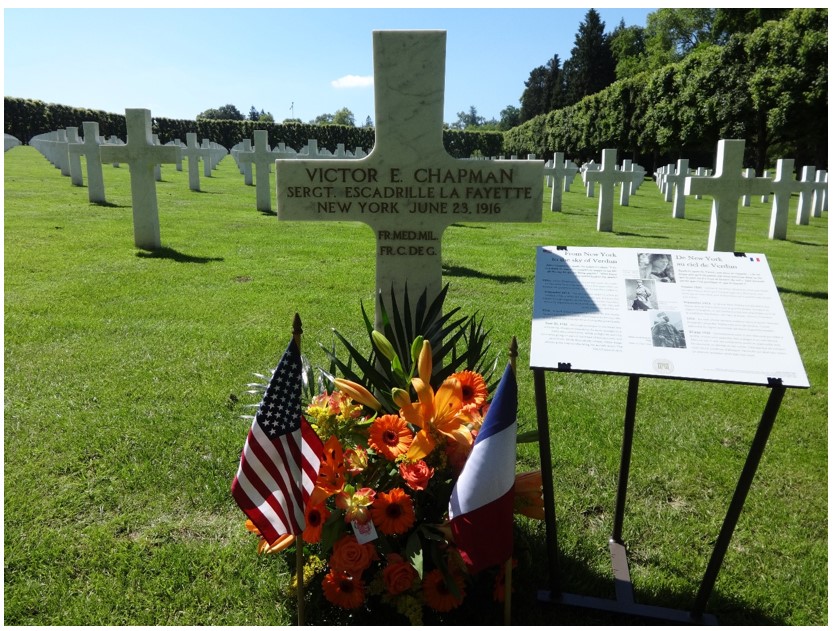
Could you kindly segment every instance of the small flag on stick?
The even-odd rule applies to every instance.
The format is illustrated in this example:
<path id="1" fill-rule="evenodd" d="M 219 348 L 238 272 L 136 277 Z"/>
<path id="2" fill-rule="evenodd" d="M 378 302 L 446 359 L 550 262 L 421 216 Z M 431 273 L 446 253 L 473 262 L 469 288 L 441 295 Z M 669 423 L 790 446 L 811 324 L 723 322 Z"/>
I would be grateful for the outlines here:
<path id="1" fill-rule="evenodd" d="M 283 534 L 299 535 L 305 527 L 304 507 L 316 482 L 323 445 L 316 433 L 303 417 L 301 408 L 302 368 L 299 348 L 294 338 L 289 344 L 274 372 L 254 419 L 242 452 L 239 468 L 231 487 L 232 497 L 271 545 Z"/>
<path id="2" fill-rule="evenodd" d="M 468 458 L 452 492 L 449 505 L 449 519 L 455 543 L 468 567 L 474 573 L 491 566 L 501 564 L 511 557 L 513 549 L 513 512 L 517 427 L 517 382 L 512 366 L 508 364 Z"/>

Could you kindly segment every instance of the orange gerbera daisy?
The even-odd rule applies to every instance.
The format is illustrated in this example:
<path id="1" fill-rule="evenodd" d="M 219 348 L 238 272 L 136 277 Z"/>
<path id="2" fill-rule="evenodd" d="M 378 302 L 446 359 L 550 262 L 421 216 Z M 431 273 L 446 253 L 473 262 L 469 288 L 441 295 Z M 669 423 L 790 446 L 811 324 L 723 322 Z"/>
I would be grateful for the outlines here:
<path id="1" fill-rule="evenodd" d="M 388 493 L 381 492 L 377 493 L 375 500 L 370 510 L 373 522 L 383 534 L 388 535 L 405 533 L 412 527 L 415 521 L 415 514 L 412 499 L 403 489 L 398 487 L 393 489 Z"/>
<path id="2" fill-rule="evenodd" d="M 316 543 L 320 541 L 323 526 L 331 513 L 323 503 L 315 504 L 308 503 L 305 512 L 305 516 L 306 526 L 302 534 L 302 539 L 308 543 Z"/>
<path id="3" fill-rule="evenodd" d="M 365 597 L 364 590 L 364 585 L 360 578 L 355 578 L 349 573 L 345 571 L 336 570 L 332 570 L 323 578 L 322 585 L 324 594 L 328 601 L 335 605 L 345 609 L 355 609 L 362 605 Z"/>
<path id="4" fill-rule="evenodd" d="M 464 406 L 473 405 L 478 408 L 486 399 L 488 395 L 488 389 L 484 378 L 478 373 L 468 370 L 455 373 L 450 376 L 459 380 L 462 388 L 462 397 Z"/>
<path id="5" fill-rule="evenodd" d="M 439 569 L 434 569 L 425 575 L 422 585 L 424 598 L 427 605 L 437 612 L 447 612 L 457 607 L 462 603 L 465 596 L 464 585 L 462 578 L 456 574 L 451 574 L 451 580 L 453 580 L 458 595 L 454 594 L 447 583 L 445 578 Z"/>
<path id="6" fill-rule="evenodd" d="M 468 418 L 463 408 L 461 381 L 449 376 L 435 393 L 430 384 L 418 378 L 413 378 L 411 382 L 420 402 L 402 406 L 401 412 L 406 421 L 420 428 L 413 440 L 406 456 L 408 460 L 413 461 L 424 458 L 433 451 L 437 444 L 438 434 L 465 445 L 471 445 L 473 439 L 467 426 Z"/>
<path id="7" fill-rule="evenodd" d="M 389 461 L 394 461 L 399 456 L 407 453 L 413 440 L 413 434 L 405 421 L 397 415 L 389 414 L 377 418 L 370 427 L 368 441 L 371 447 Z"/>

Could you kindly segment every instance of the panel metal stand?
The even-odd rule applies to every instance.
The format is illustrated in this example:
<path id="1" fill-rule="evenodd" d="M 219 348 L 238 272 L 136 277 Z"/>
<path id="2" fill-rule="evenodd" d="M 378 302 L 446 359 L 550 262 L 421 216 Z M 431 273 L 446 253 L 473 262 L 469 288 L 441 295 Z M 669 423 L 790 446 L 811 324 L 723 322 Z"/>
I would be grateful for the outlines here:
<path id="1" fill-rule="evenodd" d="M 686 624 L 718 624 L 715 615 L 705 613 L 706 604 L 711 594 L 735 528 L 786 390 L 780 379 L 769 379 L 770 394 L 707 567 L 690 611 L 640 604 L 635 601 L 622 534 L 635 421 L 639 376 L 630 375 L 627 399 L 613 529 L 609 544 L 616 600 L 566 593 L 562 591 L 558 563 L 557 530 L 545 377 L 545 369 L 533 368 L 544 500 L 549 578 L 549 589 L 541 589 L 538 594 L 539 601 L 549 602 Z M 564 365 L 559 371 L 570 371 L 569 365 Z"/>

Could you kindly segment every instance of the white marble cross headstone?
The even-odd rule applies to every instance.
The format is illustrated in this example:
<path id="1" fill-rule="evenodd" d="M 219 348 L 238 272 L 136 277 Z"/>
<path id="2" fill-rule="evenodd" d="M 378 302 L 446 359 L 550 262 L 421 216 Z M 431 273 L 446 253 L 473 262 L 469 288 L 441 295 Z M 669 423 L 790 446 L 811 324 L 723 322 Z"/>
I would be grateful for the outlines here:
<path id="1" fill-rule="evenodd" d="M 808 225 L 810 217 L 812 213 L 812 204 L 815 185 L 815 167 L 808 165 L 803 167 L 801 180 L 797 184 L 799 192 L 799 199 L 796 218 L 796 225 Z"/>
<path id="2" fill-rule="evenodd" d="M 779 159 L 776 164 L 776 174 L 770 186 L 773 197 L 769 234 L 769 238 L 781 240 L 786 239 L 790 198 L 793 192 L 798 190 L 797 184 L 793 178 L 794 159 Z"/>
<path id="3" fill-rule="evenodd" d="M 704 194 L 712 196 L 712 210 L 707 250 L 730 252 L 735 250 L 737 226 L 738 204 L 740 197 L 745 194 L 760 194 L 769 190 L 770 180 L 766 178 L 745 178 L 742 173 L 745 140 L 723 140 L 718 141 L 715 168 L 715 175 L 706 177 L 690 176 L 686 178 L 685 195 Z"/>
<path id="4" fill-rule="evenodd" d="M 562 209 L 562 192 L 566 170 L 565 158 L 563 152 L 554 152 L 552 161 L 547 163 L 544 169 L 544 173 L 551 178 L 551 200 L 550 209 L 554 212 L 560 212 Z"/>
<path id="5" fill-rule="evenodd" d="M 821 169 L 816 171 L 815 184 L 813 198 L 813 206 L 812 217 L 821 217 L 826 202 L 827 180 L 827 170 Z"/>
<path id="6" fill-rule="evenodd" d="M 252 163 L 240 161 L 240 166 L 244 179 L 244 184 L 251 187 L 254 183 L 252 175 Z M 241 152 L 250 153 L 252 149 L 251 139 L 245 138 L 242 142 Z"/>
<path id="7" fill-rule="evenodd" d="M 186 132 L 186 145 L 181 151 L 182 155 L 188 160 L 189 189 L 193 191 L 200 191 L 200 184 L 199 165 L 202 155 L 202 151 L 198 143 L 197 134 L 194 132 Z"/>
<path id="8" fill-rule="evenodd" d="M 744 207 L 751 207 L 751 196 L 748 192 L 742 196 L 741 201 L 741 205 Z M 751 168 L 748 168 L 743 171 L 744 177 L 749 178 L 755 178 L 755 169 Z M 766 175 L 763 176 L 766 177 Z"/>
<path id="9" fill-rule="evenodd" d="M 91 203 L 105 203 L 105 197 L 102 166 L 99 148 L 99 126 L 97 122 L 83 122 L 83 142 L 69 143 L 69 155 L 84 155 L 86 164 L 88 187 L 88 198 Z M 83 186 L 83 176 L 81 183 Z"/>
<path id="10" fill-rule="evenodd" d="M 128 162 L 130 173 L 132 204 L 133 208 L 134 240 L 136 247 L 151 250 L 161 248 L 156 189 L 154 174 L 154 165 L 161 163 L 175 163 L 179 148 L 175 147 L 154 145 L 152 138 L 152 122 L 150 110 L 139 108 L 126 109 L 126 117 L 128 138 L 125 146 L 105 145 L 100 146 L 101 160 L 107 162 Z"/>
<path id="11" fill-rule="evenodd" d="M 446 31 L 373 31 L 376 132 L 376 142 L 370 154 L 361 160 L 299 159 L 276 161 L 279 220 L 360 221 L 369 225 L 376 234 L 376 293 L 389 301 L 392 290 L 401 306 L 406 286 L 413 306 L 425 290 L 429 303 L 442 291 L 442 237 L 444 229 L 455 222 L 538 222 L 542 221 L 543 161 L 483 161 L 455 160 L 443 147 L 443 113 Z M 377 305 L 376 325 L 381 324 Z"/>
<path id="12" fill-rule="evenodd" d="M 602 149 L 602 166 L 597 170 L 587 170 L 584 177 L 588 183 L 599 182 L 599 202 L 598 207 L 597 230 L 609 232 L 613 230 L 613 213 L 614 187 L 617 182 L 623 182 L 625 178 L 624 173 L 616 169 L 617 155 L 617 149 Z"/>
<path id="13" fill-rule="evenodd" d="M 67 143 L 65 148 L 67 152 L 67 162 L 72 185 L 77 186 L 83 186 L 83 174 L 80 159 L 80 155 L 76 152 L 71 151 L 70 148 L 73 144 L 77 144 L 81 142 L 78 135 L 78 127 L 68 127 L 66 130 L 66 137 Z"/>
<path id="14" fill-rule="evenodd" d="M 271 200 L 270 170 L 276 155 L 270 148 L 268 144 L 268 130 L 254 130 L 254 150 L 250 152 L 241 152 L 239 156 L 240 162 L 254 164 L 255 170 L 256 198 L 256 208 L 261 211 L 272 211 Z"/>
<path id="15" fill-rule="evenodd" d="M 572 183 L 580 169 L 572 160 L 567 160 L 565 163 L 565 173 L 563 191 L 566 192 L 570 192 L 570 188 Z"/>
<path id="16" fill-rule="evenodd" d="M 624 207 L 629 206 L 629 199 L 633 176 L 633 167 L 632 160 L 624 158 L 621 169 L 625 177 L 620 190 L 620 205 Z"/>
<path id="17" fill-rule="evenodd" d="M 685 218 L 685 195 L 684 191 L 685 181 L 689 171 L 689 163 L 688 159 L 679 159 L 676 164 L 676 168 L 669 171 L 665 177 L 668 193 L 673 197 L 672 218 Z"/>

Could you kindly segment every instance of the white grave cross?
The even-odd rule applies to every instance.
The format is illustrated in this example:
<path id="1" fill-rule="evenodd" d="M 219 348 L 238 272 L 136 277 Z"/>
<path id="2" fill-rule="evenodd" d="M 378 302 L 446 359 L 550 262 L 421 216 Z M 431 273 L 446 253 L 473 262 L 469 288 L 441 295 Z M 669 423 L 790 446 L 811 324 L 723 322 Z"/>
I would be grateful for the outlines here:
<path id="1" fill-rule="evenodd" d="M 161 248 L 154 166 L 160 163 L 175 163 L 180 149 L 173 146 L 159 146 L 153 144 L 151 112 L 147 109 L 134 108 L 126 109 L 127 135 L 127 144 L 119 146 L 105 145 L 100 146 L 101 159 L 105 162 L 124 162 L 129 164 L 134 227 L 134 244 L 139 248 L 152 250 Z"/>
<path id="2" fill-rule="evenodd" d="M 614 187 L 617 182 L 623 182 L 626 178 L 625 173 L 616 169 L 617 157 L 617 149 L 602 149 L 602 164 L 600 169 L 596 170 L 588 169 L 585 173 L 585 178 L 589 185 L 595 182 L 599 182 L 599 197 L 597 227 L 597 231 L 605 231 L 609 232 L 613 230 L 613 211 Z"/>
<path id="3" fill-rule="evenodd" d="M 189 189 L 193 191 L 200 191 L 199 163 L 202 155 L 202 150 L 198 143 L 196 132 L 186 132 L 186 147 L 181 150 L 181 154 L 188 159 Z"/>
<path id="4" fill-rule="evenodd" d="M 743 176 L 742 171 L 745 140 L 732 140 L 719 140 L 715 166 L 715 175 L 705 177 L 687 176 L 685 186 L 685 195 L 704 194 L 713 196 L 712 209 L 707 251 L 731 252 L 735 250 L 739 198 L 745 194 L 762 194 L 769 191 L 771 182 L 768 178 L 748 178 Z"/>
<path id="5" fill-rule="evenodd" d="M 271 198 L 270 175 L 271 165 L 275 158 L 275 154 L 268 146 L 268 130 L 254 130 L 254 150 L 249 152 L 240 152 L 239 157 L 240 162 L 244 164 L 254 164 L 255 168 L 256 200 L 256 206 L 258 211 L 271 211 Z"/>
<path id="6" fill-rule="evenodd" d="M 373 31 L 376 140 L 372 153 L 361 159 L 276 160 L 278 211 L 279 220 L 360 221 L 369 225 L 376 234 L 376 291 L 388 300 L 392 290 L 399 301 L 407 284 L 412 306 L 425 290 L 429 303 L 442 289 L 441 241 L 444 229 L 455 222 L 538 222 L 542 221 L 543 161 L 475 161 L 455 159 L 445 151 L 442 137 L 446 38 L 446 31 Z"/>
<path id="7" fill-rule="evenodd" d="M 544 169 L 544 174 L 551 177 L 552 181 L 551 188 L 551 199 L 550 210 L 554 212 L 560 212 L 562 209 L 562 191 L 564 183 L 564 178 L 567 172 L 564 153 L 562 152 L 554 152 L 552 161 L 547 162 Z"/>
<path id="8" fill-rule="evenodd" d="M 769 239 L 785 240 L 787 232 L 788 213 L 791 194 L 799 188 L 793 177 L 794 159 L 778 159 L 776 165 L 776 173 L 770 187 L 773 194 L 773 200 L 769 232 Z"/>
<path id="9" fill-rule="evenodd" d="M 83 122 L 83 142 L 69 143 L 68 148 L 70 155 L 84 155 L 86 164 L 88 187 L 88 198 L 91 203 L 106 203 L 101 160 L 99 148 L 99 124 L 95 122 Z"/>

